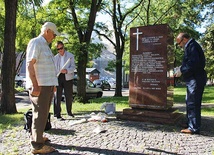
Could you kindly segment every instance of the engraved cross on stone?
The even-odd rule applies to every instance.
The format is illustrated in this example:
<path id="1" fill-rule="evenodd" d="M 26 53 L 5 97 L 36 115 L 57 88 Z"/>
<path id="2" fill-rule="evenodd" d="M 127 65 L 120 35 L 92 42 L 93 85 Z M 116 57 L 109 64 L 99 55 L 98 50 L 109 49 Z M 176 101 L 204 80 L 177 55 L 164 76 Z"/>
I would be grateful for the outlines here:
<path id="1" fill-rule="evenodd" d="M 137 35 L 136 40 L 136 49 L 138 52 L 139 39 L 139 35 L 144 33 L 138 31 L 140 30 L 137 28 L 137 32 L 135 33 L 133 33 L 133 35 Z"/>

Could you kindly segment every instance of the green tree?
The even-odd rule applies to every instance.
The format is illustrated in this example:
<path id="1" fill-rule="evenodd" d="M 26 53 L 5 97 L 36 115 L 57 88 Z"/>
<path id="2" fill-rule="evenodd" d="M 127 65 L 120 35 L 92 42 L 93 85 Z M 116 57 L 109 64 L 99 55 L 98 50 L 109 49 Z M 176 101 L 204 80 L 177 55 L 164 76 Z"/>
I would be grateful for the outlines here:
<path id="1" fill-rule="evenodd" d="M 206 68 L 207 74 L 209 79 L 212 80 L 214 79 L 214 72 L 213 74 L 214 68 L 214 24 L 213 24 L 209 26 L 208 25 L 206 32 L 205 30 L 205 34 L 201 41 L 204 49 L 205 49 L 206 64 Z"/>
<path id="2" fill-rule="evenodd" d="M 116 61 L 114 60 L 111 61 L 109 61 L 108 64 L 108 66 L 104 69 L 111 72 L 115 71 Z"/>
<path id="3" fill-rule="evenodd" d="M 206 12 L 204 12 L 205 16 L 204 17 L 206 25 L 206 30 L 201 38 L 201 42 L 205 53 L 206 61 L 206 65 L 205 70 L 206 68 L 208 78 L 213 82 L 214 76 L 213 69 L 214 71 L 214 23 L 213 25 L 214 17 L 214 2 L 212 1 L 207 1 L 206 8 Z"/>

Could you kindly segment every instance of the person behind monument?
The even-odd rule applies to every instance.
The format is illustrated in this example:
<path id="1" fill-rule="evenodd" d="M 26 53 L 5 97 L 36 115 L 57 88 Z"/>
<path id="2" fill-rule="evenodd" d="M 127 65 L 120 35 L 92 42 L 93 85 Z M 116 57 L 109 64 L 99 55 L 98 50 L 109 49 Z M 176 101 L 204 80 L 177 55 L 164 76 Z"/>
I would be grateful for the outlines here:
<path id="1" fill-rule="evenodd" d="M 54 91 L 57 89 L 54 87 L 58 85 L 57 77 L 57 73 L 55 67 L 54 60 L 54 56 L 49 46 L 49 45 L 55 38 L 59 33 L 55 24 L 51 22 L 47 22 L 41 27 L 41 32 L 39 36 L 30 40 L 27 47 L 26 56 L 26 86 L 29 90 L 29 95 L 32 106 L 32 116 L 31 139 L 31 144 L 32 150 L 30 151 L 34 154 L 43 154 L 52 152 L 57 151 L 53 147 L 46 145 L 45 146 L 45 142 L 50 140 L 46 137 L 43 137 L 43 135 L 47 121 L 51 104 L 53 97 Z"/>
<path id="2" fill-rule="evenodd" d="M 76 67 L 75 64 L 74 55 L 71 53 L 65 50 L 65 49 L 64 45 L 62 41 L 58 41 L 56 45 L 56 46 L 58 53 L 54 58 L 55 58 L 55 64 L 58 75 L 58 81 L 59 85 L 57 86 L 57 90 L 56 95 L 54 98 L 54 116 L 58 118 L 57 119 L 61 120 L 65 120 L 61 117 L 61 102 L 63 90 L 64 90 L 65 99 L 66 105 L 67 114 L 70 116 L 74 117 L 73 113 L 72 112 L 72 108 L 73 90 L 73 85 L 74 71 Z"/>
<path id="3" fill-rule="evenodd" d="M 186 33 L 179 33 L 176 39 L 177 45 L 183 48 L 184 50 L 184 54 L 183 58 L 182 65 L 178 67 L 177 68 L 174 74 L 175 77 L 180 77 L 182 74 L 184 80 L 186 84 L 187 91 L 186 92 L 186 108 L 187 124 L 187 128 L 181 130 L 181 133 L 194 134 L 200 134 L 201 120 L 201 107 L 202 97 L 207 80 L 207 75 L 205 69 L 204 71 L 205 65 L 205 58 L 204 53 L 201 46 L 192 38 Z"/>

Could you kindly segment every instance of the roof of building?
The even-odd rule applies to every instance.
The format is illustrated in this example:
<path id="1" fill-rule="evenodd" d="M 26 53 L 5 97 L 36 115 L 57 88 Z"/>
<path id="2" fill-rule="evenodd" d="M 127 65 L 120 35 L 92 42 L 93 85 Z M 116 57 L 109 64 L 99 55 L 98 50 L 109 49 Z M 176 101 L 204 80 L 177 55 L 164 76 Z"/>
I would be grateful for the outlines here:
<path id="1" fill-rule="evenodd" d="M 100 71 L 95 68 L 86 68 L 86 74 L 91 73 L 100 73 Z M 77 72 L 76 68 L 74 72 L 77 73 Z"/>
<path id="2" fill-rule="evenodd" d="M 101 73 L 95 68 L 86 68 L 86 73 Z"/>

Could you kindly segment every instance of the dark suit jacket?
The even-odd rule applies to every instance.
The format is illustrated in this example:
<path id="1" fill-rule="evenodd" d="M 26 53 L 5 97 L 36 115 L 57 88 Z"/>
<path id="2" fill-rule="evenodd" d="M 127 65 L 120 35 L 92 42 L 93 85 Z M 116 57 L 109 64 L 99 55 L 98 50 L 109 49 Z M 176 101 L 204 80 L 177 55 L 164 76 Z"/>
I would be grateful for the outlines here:
<path id="1" fill-rule="evenodd" d="M 183 60 L 181 67 L 181 72 L 185 81 L 187 82 L 193 79 L 195 79 L 198 84 L 200 84 L 205 85 L 207 80 L 207 76 L 205 70 L 204 71 L 205 65 L 205 58 L 204 53 L 200 45 L 193 39 L 188 43 L 188 44 L 186 48 L 185 49 Z"/>

